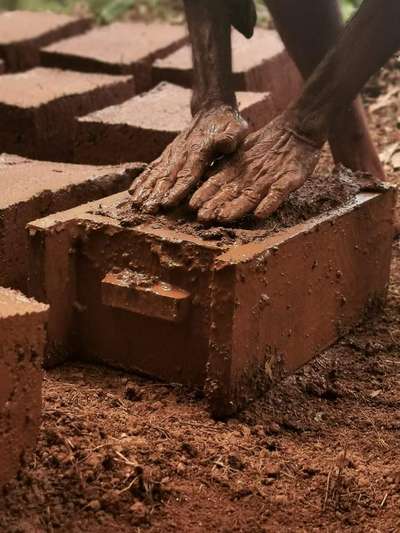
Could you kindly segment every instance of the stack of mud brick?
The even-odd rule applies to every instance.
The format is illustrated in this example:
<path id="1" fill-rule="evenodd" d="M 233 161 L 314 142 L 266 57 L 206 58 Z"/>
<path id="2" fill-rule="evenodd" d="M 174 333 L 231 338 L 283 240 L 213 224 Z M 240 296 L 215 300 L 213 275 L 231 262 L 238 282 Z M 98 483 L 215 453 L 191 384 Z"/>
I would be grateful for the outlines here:
<path id="1" fill-rule="evenodd" d="M 90 19 L 45 13 L 16 11 L 0 13 L 0 176 L 2 193 L 0 203 L 0 361 L 0 487 L 14 474 L 33 448 L 40 421 L 41 363 L 45 346 L 47 315 L 53 313 L 46 305 L 27 298 L 19 290 L 27 293 L 30 279 L 27 224 L 34 220 L 126 190 L 145 166 L 140 161 L 148 162 L 159 156 L 163 149 L 189 123 L 192 74 L 190 50 L 185 27 L 165 24 L 117 23 L 97 29 Z M 252 128 L 258 128 L 287 106 L 300 90 L 300 77 L 275 32 L 257 29 L 254 39 L 248 41 L 235 32 L 233 36 L 235 82 L 240 108 Z"/>

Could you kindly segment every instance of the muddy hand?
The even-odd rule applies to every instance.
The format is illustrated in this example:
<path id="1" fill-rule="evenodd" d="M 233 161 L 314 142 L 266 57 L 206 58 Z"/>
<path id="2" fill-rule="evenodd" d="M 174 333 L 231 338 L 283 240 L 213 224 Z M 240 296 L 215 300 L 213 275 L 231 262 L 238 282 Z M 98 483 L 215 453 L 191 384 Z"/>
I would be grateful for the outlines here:
<path id="1" fill-rule="evenodd" d="M 318 161 L 320 148 L 310 141 L 295 133 L 291 126 L 289 116 L 284 114 L 276 118 L 265 127 L 248 136 L 232 157 L 193 194 L 189 205 L 198 212 L 198 220 L 206 221 L 232 222 L 252 212 L 259 218 L 264 218 L 276 211 L 290 193 L 301 186 L 307 177 L 311 175 Z"/>
<path id="2" fill-rule="evenodd" d="M 199 180 L 217 155 L 233 153 L 245 137 L 248 131 L 247 123 L 240 116 L 236 110 L 228 106 L 222 106 L 208 111 L 200 111 L 194 118 L 189 128 L 184 131 L 171 143 L 157 160 L 151 163 L 138 179 L 133 184 L 130 190 L 133 200 L 133 204 L 142 208 L 144 212 L 154 213 L 161 207 L 170 207 L 179 203 Z"/>

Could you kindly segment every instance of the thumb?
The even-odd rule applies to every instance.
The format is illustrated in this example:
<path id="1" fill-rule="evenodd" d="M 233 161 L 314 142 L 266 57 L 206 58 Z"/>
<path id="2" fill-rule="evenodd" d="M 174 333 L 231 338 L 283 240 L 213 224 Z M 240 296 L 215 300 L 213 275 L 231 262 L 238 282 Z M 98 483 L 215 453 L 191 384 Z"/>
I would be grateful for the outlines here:
<path id="1" fill-rule="evenodd" d="M 212 147 L 214 154 L 230 154 L 236 151 L 238 147 L 243 141 L 249 133 L 249 125 L 241 116 L 240 118 L 230 121 L 226 128 L 222 131 L 215 134 L 213 140 Z"/>

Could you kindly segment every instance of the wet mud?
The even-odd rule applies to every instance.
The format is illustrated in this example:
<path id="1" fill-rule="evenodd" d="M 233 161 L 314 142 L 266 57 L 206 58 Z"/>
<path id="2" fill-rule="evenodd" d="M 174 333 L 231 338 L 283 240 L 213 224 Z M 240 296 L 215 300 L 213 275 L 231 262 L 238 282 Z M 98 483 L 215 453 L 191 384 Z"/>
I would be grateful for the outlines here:
<path id="1" fill-rule="evenodd" d="M 360 176 L 338 165 L 330 174 L 313 176 L 299 189 L 291 194 L 285 203 L 275 214 L 260 222 L 251 217 L 246 217 L 234 225 L 228 227 L 224 226 L 205 225 L 196 221 L 195 214 L 184 206 L 170 213 L 159 214 L 155 216 L 142 213 L 133 207 L 129 201 L 123 203 L 114 210 L 105 212 L 99 210 L 96 214 L 106 215 L 118 220 L 124 227 L 132 227 L 149 222 L 153 228 L 166 229 L 174 229 L 184 233 L 223 245 L 240 244 L 246 244 L 255 240 L 261 240 L 286 228 L 291 227 L 315 217 L 325 214 L 329 211 L 349 204 L 361 190 Z"/>

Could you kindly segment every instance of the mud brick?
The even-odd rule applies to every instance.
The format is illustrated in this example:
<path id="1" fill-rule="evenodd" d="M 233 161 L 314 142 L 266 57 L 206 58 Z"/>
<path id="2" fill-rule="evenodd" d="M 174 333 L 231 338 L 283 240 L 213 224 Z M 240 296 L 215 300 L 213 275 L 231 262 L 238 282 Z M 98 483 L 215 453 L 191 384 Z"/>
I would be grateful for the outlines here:
<path id="1" fill-rule="evenodd" d="M 48 306 L 27 298 L 21 293 L 8 289 L 0 288 L 0 488 L 12 478 L 29 458 L 35 444 L 40 425 L 41 409 L 42 362 L 45 342 L 45 328 Z"/>
<path id="2" fill-rule="evenodd" d="M 190 105 L 191 90 L 168 83 L 162 83 L 146 94 L 136 96 L 120 105 L 109 107 L 81 118 L 77 120 L 74 148 L 74 161 L 98 164 L 109 164 L 135 160 L 150 162 L 158 157 L 164 149 L 191 121 Z M 266 93 L 241 92 L 237 94 L 239 107 L 243 115 L 248 121 L 252 129 L 260 128 L 276 114 L 270 95 Z"/>
<path id="3" fill-rule="evenodd" d="M 151 87 L 151 65 L 157 58 L 162 58 L 176 50 L 188 41 L 184 27 L 164 24 L 147 24 L 139 22 L 131 23 L 118 22 L 108 26 L 95 29 L 84 35 L 59 42 L 43 49 L 41 55 L 41 60 L 44 65 L 89 72 L 100 72 L 112 74 L 134 74 L 138 93 Z"/>
<path id="4" fill-rule="evenodd" d="M 87 74 L 39 67 L 26 72 L 13 74 L 5 74 L 0 77 L 0 122 L 2 126 L 0 132 L 0 151 L 41 159 L 68 161 L 72 156 L 73 117 L 84 115 L 98 109 L 121 102 L 134 94 L 135 90 L 133 78 L 128 76 L 111 76 L 103 74 Z"/>
<path id="5" fill-rule="evenodd" d="M 0 286 L 18 288 L 25 291 L 28 272 L 28 260 L 27 237 L 25 228 L 27 223 L 40 217 L 63 210 L 127 189 L 136 175 L 143 169 L 143 164 L 130 164 L 114 167 L 96 167 L 28 160 L 17 156 L 2 154 L 0 158 L 0 181 L 2 193 L 0 200 Z"/>
<path id="6" fill-rule="evenodd" d="M 275 31 L 257 28 L 252 38 L 248 40 L 235 30 L 232 33 L 232 46 L 234 81 L 236 91 L 267 91 L 271 93 L 274 103 L 280 112 L 288 106 L 289 102 L 299 95 L 301 87 L 301 77 L 295 65 L 288 55 L 279 36 Z M 187 87 L 191 87 L 193 74 L 192 67 L 191 49 L 188 44 L 166 58 L 158 60 L 154 63 L 152 72 L 154 85 L 164 80 Z"/>
<path id="7" fill-rule="evenodd" d="M 284 373 L 295 370 L 320 352 L 364 317 L 371 304 L 385 300 L 388 282 L 393 232 L 394 191 L 389 188 L 383 193 L 361 193 L 345 205 L 287 229 L 262 238 L 255 229 L 246 230 L 246 241 L 215 241 L 211 230 L 201 233 L 177 224 L 173 217 L 158 216 L 152 220 L 120 218 L 122 206 L 131 214 L 129 195 L 126 191 L 103 200 L 100 216 L 97 202 L 30 223 L 31 295 L 51 305 L 49 325 L 50 348 L 48 362 L 57 354 L 75 353 L 87 360 L 94 360 L 168 380 L 204 387 L 213 413 L 217 416 L 227 415 L 257 396 Z M 230 235 L 244 230 L 231 228 Z"/>
<path id="8" fill-rule="evenodd" d="M 39 65 L 40 54 L 39 49 L 58 40 L 79 34 L 87 30 L 91 25 L 91 20 L 87 18 L 80 18 L 47 12 L 13 11 L 0 13 L 0 55 L 5 61 L 8 71 L 17 71 L 27 69 Z"/>

